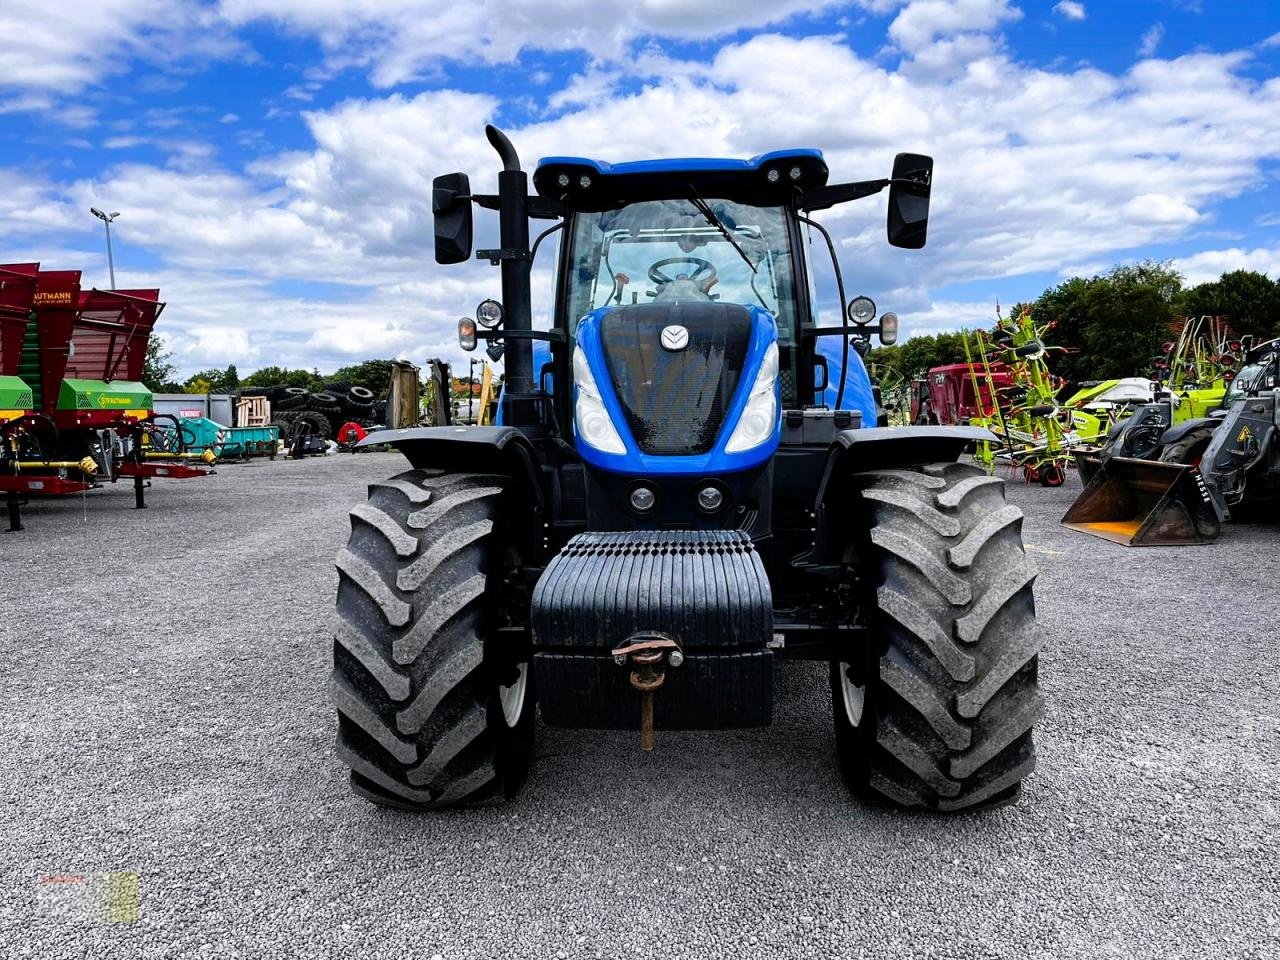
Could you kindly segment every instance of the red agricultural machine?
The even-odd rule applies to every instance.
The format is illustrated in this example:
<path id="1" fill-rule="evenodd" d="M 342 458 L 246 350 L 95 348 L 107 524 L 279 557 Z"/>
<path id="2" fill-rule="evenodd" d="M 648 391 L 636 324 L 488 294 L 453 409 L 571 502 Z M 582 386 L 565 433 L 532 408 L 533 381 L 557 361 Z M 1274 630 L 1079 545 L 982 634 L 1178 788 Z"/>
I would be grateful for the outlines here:
<path id="1" fill-rule="evenodd" d="M 183 430 L 175 419 L 153 414 L 151 391 L 140 382 L 150 333 L 164 307 L 157 290 L 81 291 L 79 271 L 43 271 L 35 264 L 0 266 L 0 276 L 34 277 L 34 286 L 24 312 L 19 294 L 6 315 L 3 367 L 25 391 L 28 404 L 4 424 L 0 468 L 8 498 L 10 530 L 21 529 L 18 496 L 64 495 L 123 478 L 133 478 L 136 508 L 145 508 L 144 490 L 152 478 L 188 478 L 207 475 L 212 454 L 187 452 L 182 441 Z M 173 420 L 173 429 L 156 430 L 156 420 Z"/>
<path id="2" fill-rule="evenodd" d="M 980 365 L 971 363 L 958 363 L 931 368 L 924 380 L 912 381 L 911 422 L 918 425 L 969 425 L 973 418 L 996 415 L 997 405 L 990 394 L 993 387 L 997 393 L 1014 385 L 1013 376 L 1004 364 L 997 362 L 990 364 L 990 384 L 985 380 L 985 373 Z"/>
<path id="3" fill-rule="evenodd" d="M 69 494 L 87 490 L 90 484 L 85 478 L 93 473 L 88 464 L 57 464 L 41 453 L 39 437 L 57 432 L 49 418 L 39 414 L 31 386 L 21 375 L 24 344 L 34 313 L 39 273 L 39 263 L 0 265 L 0 491 L 5 494 L 11 530 L 21 530 L 19 507 L 20 497 L 42 494 Z"/>

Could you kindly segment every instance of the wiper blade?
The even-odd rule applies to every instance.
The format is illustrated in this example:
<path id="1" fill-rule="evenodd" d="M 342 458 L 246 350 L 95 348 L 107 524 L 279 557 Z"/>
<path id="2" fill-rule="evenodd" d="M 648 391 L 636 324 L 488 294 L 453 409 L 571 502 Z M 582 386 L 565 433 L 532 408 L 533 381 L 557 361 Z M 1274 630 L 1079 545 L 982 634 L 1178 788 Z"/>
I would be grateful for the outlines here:
<path id="1" fill-rule="evenodd" d="M 706 220 L 708 224 L 716 228 L 726 240 L 730 243 L 754 274 L 758 272 L 756 264 L 749 258 L 744 249 L 703 198 L 702 198 L 690 184 L 690 201 Z"/>

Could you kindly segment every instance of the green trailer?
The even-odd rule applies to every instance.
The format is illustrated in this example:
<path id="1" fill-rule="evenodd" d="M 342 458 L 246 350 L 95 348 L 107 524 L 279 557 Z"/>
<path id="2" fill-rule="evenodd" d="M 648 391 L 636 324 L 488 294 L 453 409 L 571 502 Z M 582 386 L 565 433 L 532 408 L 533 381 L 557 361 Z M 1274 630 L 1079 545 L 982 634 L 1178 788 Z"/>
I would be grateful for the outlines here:
<path id="1" fill-rule="evenodd" d="M 210 450 L 220 461 L 233 460 L 247 460 L 252 457 L 265 456 L 274 460 L 280 439 L 279 429 L 276 425 L 228 427 L 206 417 L 182 417 L 177 420 L 183 433 L 183 447 L 191 451 Z"/>

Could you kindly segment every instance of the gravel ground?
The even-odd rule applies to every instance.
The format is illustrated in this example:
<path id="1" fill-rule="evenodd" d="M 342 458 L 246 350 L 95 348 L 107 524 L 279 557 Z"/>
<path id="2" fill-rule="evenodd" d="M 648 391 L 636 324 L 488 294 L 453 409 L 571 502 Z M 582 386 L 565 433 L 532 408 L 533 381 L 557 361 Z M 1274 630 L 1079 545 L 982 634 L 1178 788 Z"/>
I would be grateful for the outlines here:
<path id="1" fill-rule="evenodd" d="M 1017 807 L 947 819 L 869 809 L 848 798 L 834 769 L 825 669 L 804 663 L 780 669 L 776 724 L 766 731 L 660 735 L 656 753 L 642 757 L 633 734 L 541 730 L 533 776 L 511 805 L 427 816 L 382 811 L 353 796 L 331 751 L 334 719 L 324 693 L 331 655 L 327 624 L 336 579 L 331 562 L 366 483 L 402 469 L 397 455 L 227 466 L 211 479 L 157 484 L 139 515 L 127 487 L 28 508 L 26 533 L 1 535 L 0 636 L 5 694 L 0 706 L 0 842 L 0 957 L 910 957 L 1280 957 L 1280 652 L 1275 641 L 1277 529 L 1230 526 L 1214 547 L 1128 550 L 1057 526 L 1079 483 L 1054 491 L 1011 485 L 1011 497 L 1027 510 L 1026 541 L 1041 567 L 1037 601 L 1050 637 L 1040 665 L 1050 712 L 1038 731 L 1040 765 Z M 103 871 L 132 871 L 139 876 L 139 922 L 105 923 L 92 906 Z"/>

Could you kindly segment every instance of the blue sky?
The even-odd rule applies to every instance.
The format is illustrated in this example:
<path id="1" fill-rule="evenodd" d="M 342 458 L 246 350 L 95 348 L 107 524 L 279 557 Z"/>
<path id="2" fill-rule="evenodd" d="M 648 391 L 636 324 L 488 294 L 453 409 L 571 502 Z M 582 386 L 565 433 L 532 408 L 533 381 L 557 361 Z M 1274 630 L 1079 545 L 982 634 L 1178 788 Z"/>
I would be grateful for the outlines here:
<path id="1" fill-rule="evenodd" d="M 915 255 L 884 246 L 882 198 L 827 215 L 852 286 L 902 313 L 905 331 L 934 331 L 985 322 L 995 305 L 1030 296 L 1069 275 L 1146 257 L 1170 259 L 1194 282 L 1240 267 L 1280 273 L 1280 11 L 1262 0 L 1141 0 L 1125 3 L 988 0 L 776 0 L 766 5 L 734 0 L 568 0 L 443 3 L 432 0 L 104 0 L 68 3 L 56 22 L 36 0 L 6 0 L 0 17 L 0 258 L 82 268 L 89 283 L 107 285 L 101 226 L 87 211 L 91 205 L 122 211 L 114 232 L 120 286 L 160 286 L 169 306 L 160 327 L 184 372 L 234 361 L 242 371 L 273 363 L 329 368 L 373 355 L 457 357 L 453 321 L 497 287 L 497 275 L 479 263 L 444 271 L 431 263 L 427 188 L 433 174 L 459 168 L 491 183 L 494 163 L 481 131 L 487 120 L 506 126 L 528 163 L 547 153 L 587 153 L 614 160 L 677 155 L 744 155 L 789 145 L 824 149 L 835 178 L 883 176 L 895 152 L 913 149 L 936 156 L 935 214 L 929 249 Z M 537 295 L 548 297 L 551 257 L 541 258 Z"/>

